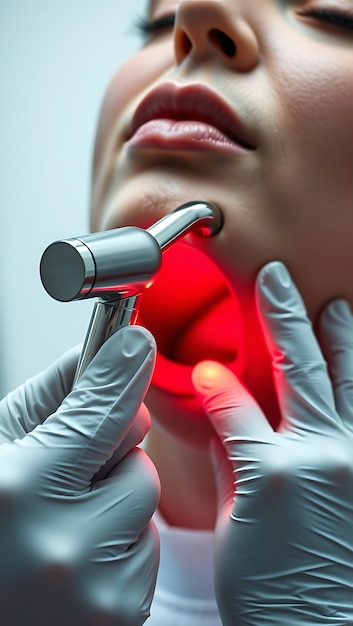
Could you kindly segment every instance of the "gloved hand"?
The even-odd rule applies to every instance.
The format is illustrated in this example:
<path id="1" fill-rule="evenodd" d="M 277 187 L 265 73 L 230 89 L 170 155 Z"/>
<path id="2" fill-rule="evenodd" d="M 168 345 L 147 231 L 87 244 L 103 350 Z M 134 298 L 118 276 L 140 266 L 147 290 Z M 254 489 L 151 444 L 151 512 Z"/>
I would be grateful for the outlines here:
<path id="1" fill-rule="evenodd" d="M 157 505 L 159 494 L 159 483 L 155 469 L 143 451 L 136 447 L 149 428 L 148 410 L 140 407 L 149 384 L 154 364 L 155 350 L 153 339 L 146 330 L 136 327 L 127 327 L 115 334 L 104 344 L 70 394 L 78 353 L 66 355 L 47 370 L 7 396 L 0 404 L 0 620 L 1 626 L 107 626 L 136 626 L 144 623 L 149 614 L 159 560 L 159 545 L 156 531 L 150 519 Z"/>
<path id="2" fill-rule="evenodd" d="M 230 371 L 216 363 L 199 363 L 194 372 L 195 387 L 223 445 L 215 446 L 215 465 L 219 488 L 219 513 L 216 531 L 215 560 L 215 586 L 223 626 L 301 626 L 353 624 L 353 318 L 347 302 L 339 299 L 328 305 L 321 316 L 320 341 L 326 360 L 315 337 L 303 303 L 285 267 L 280 263 L 270 263 L 261 270 L 257 280 L 257 304 L 268 347 L 273 361 L 274 376 L 282 417 L 280 431 L 274 432 L 255 400 Z M 229 458 L 224 460 L 224 447 Z"/>

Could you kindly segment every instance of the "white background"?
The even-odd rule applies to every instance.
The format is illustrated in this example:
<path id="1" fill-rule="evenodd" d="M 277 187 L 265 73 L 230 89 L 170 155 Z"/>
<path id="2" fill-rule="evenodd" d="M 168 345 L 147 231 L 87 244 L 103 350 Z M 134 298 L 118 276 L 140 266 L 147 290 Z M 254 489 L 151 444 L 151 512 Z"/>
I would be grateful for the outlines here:
<path id="1" fill-rule="evenodd" d="M 91 160 L 95 128 L 101 99 L 106 86 L 114 71 L 141 43 L 133 23 L 144 11 L 147 0 L 0 0 L 0 251 L 0 391 L 2 395 L 45 367 L 72 345 L 83 342 L 94 301 L 62 304 L 54 301 L 45 292 L 39 279 L 39 264 L 42 253 L 48 244 L 59 238 L 82 235 L 88 231 L 88 206 Z"/>

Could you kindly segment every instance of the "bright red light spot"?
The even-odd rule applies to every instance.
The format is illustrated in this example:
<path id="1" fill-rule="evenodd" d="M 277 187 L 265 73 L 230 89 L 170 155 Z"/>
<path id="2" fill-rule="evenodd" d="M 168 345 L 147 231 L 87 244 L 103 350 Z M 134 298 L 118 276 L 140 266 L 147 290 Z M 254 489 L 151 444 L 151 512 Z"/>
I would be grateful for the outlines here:
<path id="1" fill-rule="evenodd" d="M 177 393 L 192 394 L 191 375 L 192 366 L 201 361 L 212 360 L 228 363 L 234 362 L 237 356 L 242 335 L 242 324 L 238 303 L 219 268 L 204 254 L 184 242 L 173 245 L 163 256 L 162 266 L 150 288 L 143 293 L 139 322 L 151 330 L 157 341 L 158 355 L 154 381 L 155 385 Z"/>

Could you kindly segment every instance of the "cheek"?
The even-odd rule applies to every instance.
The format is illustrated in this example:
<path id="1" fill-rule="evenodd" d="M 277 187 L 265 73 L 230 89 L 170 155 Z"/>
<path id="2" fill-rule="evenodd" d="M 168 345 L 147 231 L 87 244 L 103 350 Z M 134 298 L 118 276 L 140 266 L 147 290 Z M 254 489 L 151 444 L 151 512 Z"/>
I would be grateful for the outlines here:
<path id="1" fill-rule="evenodd" d="M 271 161 L 266 172 L 271 189 L 275 189 L 273 206 L 277 207 L 276 217 L 282 244 L 282 257 L 289 265 L 314 317 L 323 302 L 338 295 L 351 296 L 353 291 L 347 276 L 353 263 L 353 248 L 349 234 L 353 228 L 352 198 L 353 194 L 352 164 L 353 160 L 353 57 L 352 50 L 326 45 L 318 45 L 317 41 L 311 47 L 295 48 L 293 55 L 277 56 L 273 84 L 277 94 L 278 107 L 277 112 L 280 140 L 280 157 L 275 168 L 270 172 Z"/>
<path id="2" fill-rule="evenodd" d="M 109 139 L 114 133 L 116 127 L 119 132 L 119 127 L 123 119 L 126 109 L 132 101 L 168 69 L 173 62 L 173 48 L 171 42 L 167 41 L 156 45 L 152 45 L 142 49 L 117 70 L 112 79 L 105 94 L 101 107 L 94 152 L 93 169 L 94 174 L 99 168 Z"/>
<path id="3" fill-rule="evenodd" d="M 335 172 L 342 174 L 342 169 L 347 172 L 347 157 L 353 158 L 353 111 L 352 107 L 353 93 L 353 50 L 331 48 L 327 45 L 320 46 L 316 43 L 301 49 L 294 48 L 294 53 L 278 60 L 276 87 L 285 115 L 284 122 L 287 126 L 287 149 L 300 150 L 301 159 L 307 168 L 322 166 L 330 167 L 332 175 Z M 331 177 L 330 184 L 335 183 Z"/>

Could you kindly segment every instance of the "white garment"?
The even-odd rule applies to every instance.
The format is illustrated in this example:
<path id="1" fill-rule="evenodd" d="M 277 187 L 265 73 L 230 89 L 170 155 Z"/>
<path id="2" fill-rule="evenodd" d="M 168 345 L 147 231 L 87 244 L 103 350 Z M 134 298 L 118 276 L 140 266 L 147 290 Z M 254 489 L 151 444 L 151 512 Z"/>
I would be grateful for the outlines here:
<path id="1" fill-rule="evenodd" d="M 161 543 L 161 559 L 155 595 L 151 610 L 151 616 L 147 621 L 146 626 L 222 626 L 218 611 L 214 593 L 213 576 L 213 533 L 209 531 L 196 531 L 168 526 L 158 512 L 154 518 L 159 531 Z"/>

